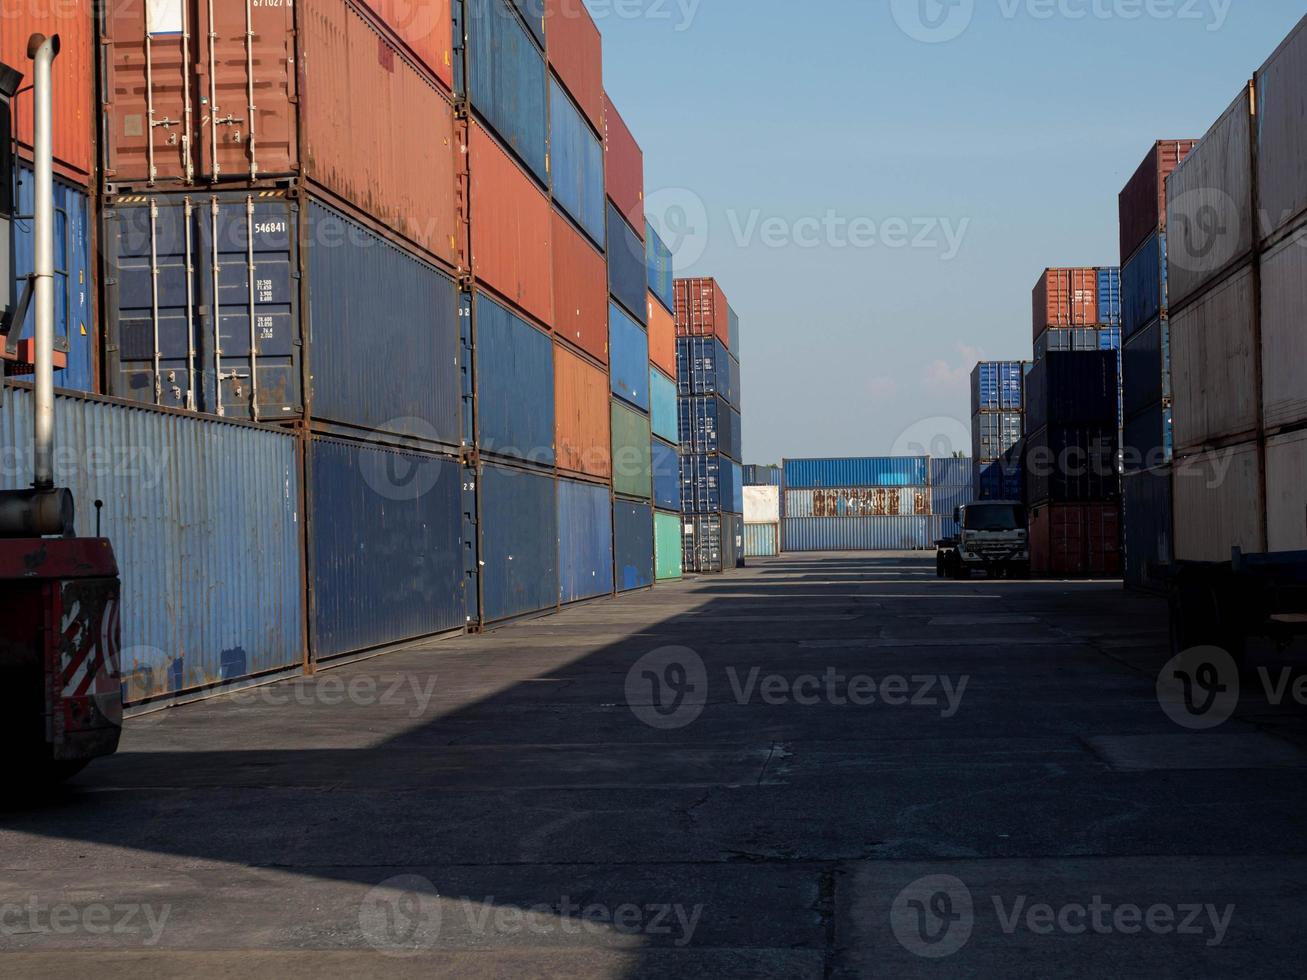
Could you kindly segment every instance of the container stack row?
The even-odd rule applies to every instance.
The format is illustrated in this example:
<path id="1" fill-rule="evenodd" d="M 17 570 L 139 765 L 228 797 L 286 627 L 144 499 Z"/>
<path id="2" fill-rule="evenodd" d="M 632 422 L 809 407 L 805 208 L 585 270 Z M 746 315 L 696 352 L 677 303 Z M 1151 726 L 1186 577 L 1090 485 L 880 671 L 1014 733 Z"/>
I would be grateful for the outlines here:
<path id="1" fill-rule="evenodd" d="M 784 461 L 782 551 L 791 552 L 842 551 L 907 551 L 930 549 L 943 534 L 941 519 L 932 513 L 931 460 L 927 457 L 880 457 L 876 458 L 796 459 Z"/>
<path id="2" fill-rule="evenodd" d="M 1025 377 L 1030 368 L 1030 362 L 1012 361 L 982 361 L 975 366 L 971 378 L 971 410 L 973 479 L 978 499 L 1015 501 L 1022 498 L 1024 490 L 1020 472 L 1004 464 L 1004 457 L 1019 445 L 1025 433 Z"/>

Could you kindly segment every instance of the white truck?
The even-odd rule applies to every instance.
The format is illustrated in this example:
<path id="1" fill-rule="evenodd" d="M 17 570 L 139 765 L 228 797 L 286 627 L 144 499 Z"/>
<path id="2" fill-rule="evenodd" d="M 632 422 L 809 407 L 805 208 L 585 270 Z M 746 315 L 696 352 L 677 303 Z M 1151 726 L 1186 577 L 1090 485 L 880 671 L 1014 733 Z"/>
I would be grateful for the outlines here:
<path id="1" fill-rule="evenodd" d="M 969 578 L 973 571 L 985 570 L 990 577 L 1029 578 L 1031 569 L 1030 548 L 1027 510 L 1024 504 L 1011 501 L 982 501 L 963 505 L 955 510 L 955 519 L 959 526 L 958 537 L 937 541 L 937 573 L 939 577 Z"/>

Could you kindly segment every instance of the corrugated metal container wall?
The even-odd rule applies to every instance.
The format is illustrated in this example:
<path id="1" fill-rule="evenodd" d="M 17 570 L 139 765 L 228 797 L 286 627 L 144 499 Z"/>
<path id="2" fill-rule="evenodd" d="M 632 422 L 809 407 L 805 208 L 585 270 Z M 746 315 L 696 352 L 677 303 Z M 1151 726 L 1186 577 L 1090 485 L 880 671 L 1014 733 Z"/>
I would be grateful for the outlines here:
<path id="1" fill-rule="evenodd" d="M 622 500 L 614 500 L 613 508 L 614 547 L 617 591 L 622 592 L 652 586 L 654 582 L 654 521 L 652 508 L 648 504 L 634 503 Z"/>
<path id="2" fill-rule="evenodd" d="M 1120 257 L 1123 265 L 1149 237 L 1164 229 L 1166 224 L 1166 179 L 1197 144 L 1197 140 L 1168 140 L 1156 142 L 1119 195 L 1118 204 L 1120 239 Z"/>
<path id="3" fill-rule="evenodd" d="M 722 342 L 715 338 L 680 338 L 676 341 L 678 393 L 682 396 L 719 394 L 733 405 L 737 403 L 736 393 L 732 386 L 729 353 Z"/>
<path id="4" fill-rule="evenodd" d="M 557 81 L 551 78 L 550 117 L 550 166 L 554 201 L 582 227 L 596 243 L 603 244 L 605 232 L 604 158 L 602 144 L 592 132 L 581 114 Z"/>
<path id="5" fill-rule="evenodd" d="M 652 495 L 651 429 L 648 418 L 613 400 L 611 410 L 613 488 L 616 493 L 649 500 Z"/>
<path id="6" fill-rule="evenodd" d="M 753 524 L 778 524 L 781 518 L 781 492 L 778 486 L 763 485 L 763 486 L 745 484 L 743 491 L 743 516 L 746 523 Z"/>
<path id="7" fill-rule="evenodd" d="M 745 486 L 766 486 L 781 487 L 783 480 L 783 470 L 776 466 L 751 464 L 743 466 Z"/>
<path id="8" fill-rule="evenodd" d="M 648 333 L 650 349 L 650 362 L 672 379 L 677 376 L 677 343 L 674 318 L 650 292 L 647 304 L 648 318 Z"/>
<path id="9" fill-rule="evenodd" d="M 655 573 L 656 581 L 669 581 L 683 578 L 682 531 L 682 518 L 676 514 L 654 513 Z"/>
<path id="10" fill-rule="evenodd" d="M 1026 438 L 1027 499 L 1032 503 L 1054 502 L 1086 502 L 1118 499 L 1120 491 L 1120 480 L 1117 470 L 1119 428 L 1114 420 L 1108 424 L 1060 425 L 1039 429 Z"/>
<path id="11" fill-rule="evenodd" d="M 545 0 L 511 0 L 512 4 L 517 10 L 527 25 L 533 38 L 541 50 L 545 49 L 547 44 L 546 21 L 546 5 Z"/>
<path id="12" fill-rule="evenodd" d="M 308 520 L 311 597 L 311 641 L 315 657 L 320 660 L 466 626 L 464 553 L 462 543 L 462 476 L 460 464 L 452 458 L 391 450 L 369 445 L 314 437 L 311 444 Z"/>
<path id="13" fill-rule="evenodd" d="M 958 458 L 931 458 L 930 463 L 930 484 L 934 487 L 970 487 L 973 482 L 974 467 L 972 458 L 960 457 Z"/>
<path id="14" fill-rule="evenodd" d="M 730 341 L 730 323 L 729 304 L 719 284 L 712 278 L 674 279 L 676 328 L 678 337 L 716 337 L 725 347 Z"/>
<path id="15" fill-rule="evenodd" d="M 844 519 L 786 517 L 783 527 L 782 548 L 787 552 L 855 551 L 902 551 L 927 550 L 933 546 L 931 517 L 923 516 L 875 516 Z"/>
<path id="16" fill-rule="evenodd" d="M 1168 234 L 1168 306 L 1176 309 L 1252 248 L 1255 224 L 1252 217 L 1251 154 L 1252 108 L 1247 87 L 1167 181 Z"/>
<path id="17" fill-rule="evenodd" d="M 558 483 L 558 523 L 559 545 L 560 599 L 563 604 L 614 592 L 612 510 L 609 490 L 605 486 L 562 480 Z"/>
<path id="18" fill-rule="evenodd" d="M 1092 268 L 1046 269 L 1037 282 L 1033 292 L 1033 337 L 1037 337 L 1048 327 L 1096 326 L 1099 311 L 1097 270 Z"/>
<path id="19" fill-rule="evenodd" d="M 1304 381 L 1304 367 L 1307 363 L 1307 331 L 1304 327 L 1304 313 L 1307 309 L 1307 227 L 1265 255 L 1261 263 L 1261 353 L 1265 427 L 1272 429 L 1307 422 L 1307 385 Z"/>
<path id="20" fill-rule="evenodd" d="M 1144 242 L 1122 270 L 1122 326 L 1124 338 L 1129 339 L 1148 323 L 1157 318 L 1164 308 L 1166 279 L 1165 233 L 1155 233 Z"/>
<path id="21" fill-rule="evenodd" d="M 1120 327 L 1122 313 L 1121 272 L 1119 267 L 1105 267 L 1097 269 L 1098 308 L 1098 323 L 1105 326 Z"/>
<path id="22" fill-rule="evenodd" d="M 442 82 L 446 88 L 452 90 L 454 82 L 453 72 L 451 0 L 422 0 L 421 4 L 410 0 L 362 0 L 412 51 L 422 64 Z"/>
<path id="23" fill-rule="evenodd" d="M 1034 342 L 1034 356 L 1035 362 L 1042 360 L 1048 353 L 1057 352 L 1119 350 L 1121 343 L 1121 329 L 1116 327 L 1106 328 L 1051 328 L 1043 332 Z"/>
<path id="24" fill-rule="evenodd" d="M 1267 551 L 1264 533 L 1264 492 L 1257 444 L 1251 443 L 1193 456 L 1176 463 L 1173 470 L 1175 547 L 1175 558 L 1182 561 L 1230 561 L 1232 547 L 1237 546 L 1249 554 Z"/>
<path id="25" fill-rule="evenodd" d="M 670 314 L 675 310 L 674 274 L 672 254 L 652 225 L 646 222 L 645 238 L 648 290 Z"/>
<path id="26" fill-rule="evenodd" d="M 734 406 L 739 407 L 742 402 L 741 366 L 739 360 L 732 354 L 728 353 L 727 361 L 730 380 L 730 399 Z"/>
<path id="27" fill-rule="evenodd" d="M 1025 501 L 1025 472 L 1018 466 L 1012 466 L 1003 461 L 996 461 L 983 466 L 977 475 L 976 490 L 976 500 L 992 500 Z"/>
<path id="28" fill-rule="evenodd" d="M 975 491 L 969 482 L 966 486 L 933 486 L 930 490 L 930 511 L 932 515 L 937 516 L 952 517 L 956 508 L 970 503 L 975 500 Z"/>
<path id="29" fill-rule="evenodd" d="M 126 700 L 133 702 L 301 665 L 304 651 L 299 506 L 301 472 L 295 436 L 285 432 L 110 403 L 87 396 L 56 396 L 56 483 L 73 491 L 79 536 L 102 534 L 112 540 L 122 579 L 122 665 Z M 0 400 L 0 447 L 30 447 L 33 425 L 31 388 L 6 387 Z M 31 483 L 29 449 L 0 470 L 0 488 L 21 490 Z M 106 447 L 136 447 L 141 455 L 129 465 L 92 465 Z M 106 504 L 100 513 L 92 504 L 98 499 Z"/>
<path id="30" fill-rule="evenodd" d="M 780 528 L 779 524 L 764 524 L 750 523 L 746 521 L 743 525 L 745 557 L 773 557 L 779 555 L 779 536 Z"/>
<path id="31" fill-rule="evenodd" d="M 869 458 L 811 459 L 784 460 L 784 480 L 786 488 L 805 489 L 835 489 L 849 487 L 919 487 L 928 485 L 929 472 L 928 459 L 924 457 L 875 457 Z"/>
<path id="32" fill-rule="evenodd" d="M 1019 442 L 1025 433 L 1026 414 L 1017 412 L 981 412 L 972 418 L 972 452 L 975 459 L 984 462 L 996 460 Z"/>
<path id="33" fill-rule="evenodd" d="M 546 71 L 544 58 L 524 26 L 512 13 L 506 0 L 464 0 L 466 16 L 468 79 L 467 94 L 474 108 L 542 183 L 549 181 Z"/>
<path id="34" fill-rule="evenodd" d="M 1118 355 L 1112 351 L 1087 352 L 1051 352 L 1035 364 L 1027 379 L 1028 408 L 1026 422 L 1027 431 L 1032 432 L 1049 425 L 1064 425 L 1118 420 Z"/>
<path id="35" fill-rule="evenodd" d="M 681 456 L 681 495 L 683 512 L 687 514 L 704 514 L 718 512 L 743 513 L 743 492 L 741 466 L 717 454 L 682 454 Z"/>
<path id="36" fill-rule="evenodd" d="M 609 382 L 605 373 L 559 345 L 554 353 L 555 375 L 555 400 L 557 465 L 560 470 L 603 478 L 611 477 L 610 406 Z"/>
<path id="37" fill-rule="evenodd" d="M 548 201 L 530 179 L 478 124 L 470 125 L 469 163 L 471 178 L 472 265 L 475 277 L 547 326 L 553 326 L 553 266 L 551 253 L 552 211 Z"/>
<path id="38" fill-rule="evenodd" d="M 53 185 L 55 278 L 54 285 L 56 339 L 66 339 L 68 346 L 67 367 L 56 371 L 54 383 L 60 387 L 90 392 L 97 388 L 98 326 L 92 315 L 92 299 L 94 288 L 91 265 L 90 203 L 85 191 L 58 178 Z M 28 217 L 34 213 L 34 176 L 29 168 L 20 165 L 17 169 L 16 220 L 12 223 L 14 273 L 18 278 L 33 272 L 34 247 L 34 222 Z M 25 339 L 33 336 L 35 317 L 34 303 L 28 313 L 18 337 Z"/>
<path id="39" fill-rule="evenodd" d="M 728 305 L 728 347 L 737 358 L 740 352 L 740 319 L 735 310 Z"/>
<path id="40" fill-rule="evenodd" d="M 930 526 L 929 533 L 933 543 L 947 538 L 956 539 L 960 532 L 960 525 L 951 516 L 934 515 L 930 516 Z"/>
<path id="41" fill-rule="evenodd" d="M 744 566 L 743 525 L 739 517 L 728 515 L 713 515 L 697 517 L 685 517 L 683 525 L 683 563 L 686 571 L 716 573 L 732 568 Z"/>
<path id="42" fill-rule="evenodd" d="M 648 314 L 648 292 L 643 245 L 621 216 L 616 207 L 610 204 L 608 208 L 607 231 L 608 282 L 610 294 L 622 304 L 631 315 L 643 323 Z"/>
<path id="43" fill-rule="evenodd" d="M 1249 268 L 1203 296 L 1197 302 L 1172 315 L 1170 323 L 1176 449 L 1185 451 L 1221 438 L 1255 431 L 1259 412 L 1256 378 L 1259 358 L 1256 345 L 1253 274 Z"/>
<path id="44" fill-rule="evenodd" d="M 843 519 L 877 516 L 923 516 L 931 513 L 929 488 L 869 488 L 785 490 L 784 511 L 786 517 L 805 518 L 809 517 Z"/>
<path id="45" fill-rule="evenodd" d="M 1164 398 L 1170 398 L 1169 321 L 1156 320 L 1132 337 L 1123 350 L 1123 396 L 1124 410 L 1127 417 L 1152 406 L 1161 404 Z"/>
<path id="46" fill-rule="evenodd" d="M 558 515 L 555 478 L 492 465 L 484 465 L 481 474 L 480 520 L 481 536 L 481 588 L 484 622 L 493 622 L 553 607 L 558 603 L 560 594 L 558 563 Z"/>
<path id="47" fill-rule="evenodd" d="M 477 400 L 479 421 L 478 449 L 483 452 L 525 460 L 538 464 L 554 466 L 556 442 L 554 344 L 551 338 L 484 295 L 477 294 L 475 307 Z"/>
<path id="48" fill-rule="evenodd" d="M 1126 474 L 1122 480 L 1123 490 L 1124 567 L 1126 584 L 1132 588 L 1160 592 L 1164 584 L 1149 574 L 1149 565 L 1153 563 L 1168 563 L 1173 561 L 1172 487 L 1170 466 Z"/>
<path id="49" fill-rule="evenodd" d="M 740 439 L 741 425 L 739 413 L 732 409 L 724 399 L 718 396 L 695 396 L 679 399 L 679 422 L 680 444 L 683 452 L 706 453 L 720 453 L 737 461 L 740 457 Z"/>
<path id="50" fill-rule="evenodd" d="M 1274 552 L 1307 550 L 1307 480 L 1302 479 L 1307 470 L 1307 431 L 1300 431 L 1289 435 L 1268 439 L 1266 451 L 1266 481 L 1268 536 L 1268 549 Z"/>
<path id="51" fill-rule="evenodd" d="M 58 171 L 86 186 L 93 170 L 96 118 L 94 105 L 95 83 L 95 17 L 91 0 L 36 0 L 5 5 L 0 43 L 0 61 L 23 73 L 25 86 L 31 83 L 32 63 L 27 56 L 28 41 L 32 34 L 59 35 L 61 50 L 52 67 L 52 87 L 53 153 Z M 30 88 L 16 99 L 13 106 L 16 138 L 22 155 L 30 158 L 34 113 Z"/>
<path id="52" fill-rule="evenodd" d="M 1170 461 L 1174 453 L 1173 424 L 1173 411 L 1160 402 L 1125 418 L 1123 426 L 1124 469 L 1130 471 L 1160 466 Z"/>
<path id="53" fill-rule="evenodd" d="M 460 345 L 457 287 L 451 278 L 336 211 L 310 201 L 308 244 L 310 361 L 313 417 L 367 429 L 381 429 L 456 446 L 461 444 Z M 269 256 L 278 274 L 287 271 L 275 266 L 276 254 Z M 260 289 L 274 280 L 259 278 Z"/>
<path id="54" fill-rule="evenodd" d="M 610 326 L 610 369 L 612 393 L 633 405 L 647 411 L 650 407 L 648 339 L 644 330 L 615 304 L 610 304 L 609 310 Z"/>
<path id="55" fill-rule="evenodd" d="M 663 511 L 681 512 L 681 481 L 679 455 L 676 448 L 655 438 L 651 444 L 651 458 L 653 497 L 655 506 Z"/>
<path id="56" fill-rule="evenodd" d="M 603 255 L 596 251 L 565 217 L 555 211 L 551 215 L 552 233 L 552 280 L 555 314 L 555 333 L 602 363 L 608 363 L 608 305 L 607 266 Z"/>
<path id="57" fill-rule="evenodd" d="M 1307 209 L 1307 101 L 1303 98 L 1307 89 L 1307 19 L 1303 19 L 1257 74 L 1258 194 L 1261 208 L 1267 219 L 1260 232 L 1268 237 L 1291 223 Z"/>
<path id="58" fill-rule="evenodd" d="M 545 0 L 544 6 L 548 29 L 548 60 L 597 133 L 603 133 L 604 99 L 602 77 L 602 44 L 600 32 L 582 2 L 575 0 Z"/>
<path id="59" fill-rule="evenodd" d="M 972 401 L 972 415 L 983 411 L 1021 411 L 1024 406 L 1024 380 L 1026 372 L 1026 362 L 979 362 L 971 374 Z"/>
<path id="60" fill-rule="evenodd" d="M 653 434 L 671 443 L 679 443 L 677 388 L 675 383 L 656 370 L 650 370 L 650 394 L 652 430 Z"/>
<path id="61" fill-rule="evenodd" d="M 606 186 L 608 194 L 639 238 L 645 231 L 644 200 L 644 168 L 642 151 L 606 92 L 604 96 L 605 111 Z M 641 254 L 643 265 L 643 248 Z"/>
<path id="62" fill-rule="evenodd" d="M 1033 508 L 1030 517 L 1030 540 L 1032 570 L 1036 576 L 1074 577 L 1115 577 L 1121 574 L 1120 531 L 1120 504 L 1075 504 L 1054 503 Z"/>

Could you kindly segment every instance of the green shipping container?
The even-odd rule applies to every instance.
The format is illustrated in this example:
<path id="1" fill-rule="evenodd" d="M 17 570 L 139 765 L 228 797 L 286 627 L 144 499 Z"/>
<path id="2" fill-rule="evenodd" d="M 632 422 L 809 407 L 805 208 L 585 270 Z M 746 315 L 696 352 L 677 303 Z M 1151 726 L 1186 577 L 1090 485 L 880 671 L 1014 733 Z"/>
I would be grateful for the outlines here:
<path id="1" fill-rule="evenodd" d="M 656 580 L 661 581 L 677 580 L 683 577 L 682 559 L 682 537 L 681 516 L 673 514 L 654 512 Z"/>
<path id="2" fill-rule="evenodd" d="M 613 488 L 615 493 L 650 501 L 652 493 L 651 427 L 649 418 L 613 400 L 611 410 Z"/>
<path id="3" fill-rule="evenodd" d="M 653 433 L 666 441 L 675 445 L 679 443 L 678 420 L 677 387 L 675 382 L 665 377 L 661 372 L 651 368 L 650 375 L 651 413 Z"/>

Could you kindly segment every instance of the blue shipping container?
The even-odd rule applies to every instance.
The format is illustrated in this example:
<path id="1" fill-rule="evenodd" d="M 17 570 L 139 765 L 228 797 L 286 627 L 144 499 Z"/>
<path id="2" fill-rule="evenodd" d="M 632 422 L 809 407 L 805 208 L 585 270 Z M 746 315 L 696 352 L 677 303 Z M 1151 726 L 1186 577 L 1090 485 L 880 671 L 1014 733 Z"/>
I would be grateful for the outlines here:
<path id="1" fill-rule="evenodd" d="M 1010 465 L 1003 460 L 982 465 L 977 475 L 975 499 L 988 500 L 1023 501 L 1025 497 L 1025 474 L 1019 465 Z"/>
<path id="2" fill-rule="evenodd" d="M 602 145 L 591 129 L 588 122 L 558 82 L 550 76 L 550 166 L 554 201 L 577 223 L 602 250 L 604 242 L 605 222 L 604 154 Z"/>
<path id="3" fill-rule="evenodd" d="M 1123 405 L 1127 417 L 1171 398 L 1169 338 L 1169 321 L 1159 319 L 1154 321 L 1133 336 L 1126 345 L 1122 353 Z"/>
<path id="4" fill-rule="evenodd" d="M 780 526 L 776 524 L 747 524 L 743 524 L 744 550 L 745 557 L 770 557 L 779 555 L 779 538 Z"/>
<path id="5" fill-rule="evenodd" d="M 715 338 L 694 337 L 677 339 L 678 392 L 682 396 L 719 394 L 732 404 L 737 404 L 732 379 L 732 369 L 730 355 L 721 341 Z"/>
<path id="6" fill-rule="evenodd" d="M 668 312 L 675 313 L 674 278 L 673 256 L 651 224 L 646 221 L 646 234 L 645 241 L 648 289 L 662 304 Z"/>
<path id="7" fill-rule="evenodd" d="M 1028 366 L 1026 362 L 997 361 L 979 362 L 971 374 L 972 402 L 972 415 L 985 411 L 1021 411 L 1024 406 L 1024 379 Z"/>
<path id="8" fill-rule="evenodd" d="M 651 456 L 654 505 L 660 510 L 675 512 L 681 512 L 681 478 L 679 453 L 676 447 L 665 443 L 659 439 L 653 439 Z"/>
<path id="9" fill-rule="evenodd" d="M 652 586 L 654 582 L 654 539 L 653 510 L 648 504 L 631 502 L 619 499 L 613 502 L 613 515 L 614 543 L 617 591 L 621 592 Z"/>
<path id="10" fill-rule="evenodd" d="M 1141 410 L 1124 420 L 1122 441 L 1124 468 L 1129 472 L 1162 466 L 1172 460 L 1174 451 L 1172 409 L 1159 403 Z"/>
<path id="11" fill-rule="evenodd" d="M 683 567 L 685 572 L 718 573 L 728 569 L 744 566 L 744 547 L 743 522 L 740 517 L 727 514 L 718 514 L 706 516 L 687 516 L 683 522 Z"/>
<path id="12" fill-rule="evenodd" d="M 602 485 L 560 480 L 558 484 L 558 513 L 560 601 L 566 603 L 592 597 L 611 594 L 614 590 L 612 509 L 609 488 Z"/>
<path id="13" fill-rule="evenodd" d="M 681 495 L 683 512 L 687 514 L 705 514 L 722 512 L 739 514 L 743 512 L 742 466 L 716 454 L 681 454 Z"/>
<path id="14" fill-rule="evenodd" d="M 1160 315 L 1165 308 L 1166 254 L 1164 233 L 1153 233 L 1122 268 L 1122 327 L 1124 336 L 1129 339 Z"/>
<path id="15" fill-rule="evenodd" d="M 856 518 L 787 518 L 783 520 L 782 548 L 786 552 L 858 551 L 908 551 L 933 549 L 935 540 L 933 518 L 925 516 L 873 516 Z"/>
<path id="16" fill-rule="evenodd" d="M 1129 588 L 1161 592 L 1165 583 L 1150 574 L 1149 565 L 1153 563 L 1170 563 L 1174 558 L 1173 499 L 1172 472 L 1170 465 L 1127 475 L 1123 478 L 1123 519 L 1125 579 Z"/>
<path id="17" fill-rule="evenodd" d="M 97 387 L 96 371 L 97 327 L 91 316 L 91 295 L 92 291 L 90 210 L 86 192 L 57 178 L 53 186 L 55 279 L 54 284 L 55 314 L 54 327 L 56 343 L 67 348 L 67 366 L 55 372 L 55 385 L 64 388 L 92 393 Z M 13 270 L 16 277 L 28 276 L 33 270 L 34 250 L 32 215 L 34 210 L 34 175 L 27 166 L 19 165 L 17 169 L 16 217 L 13 223 Z M 18 339 L 28 339 L 34 335 L 35 312 L 33 303 L 18 335 Z"/>
<path id="18" fill-rule="evenodd" d="M 485 295 L 478 292 L 475 306 L 477 402 L 480 425 L 479 451 L 552 466 L 555 462 L 555 404 L 554 347 L 551 338 Z"/>
<path id="19" fill-rule="evenodd" d="M 1098 292 L 1099 324 L 1118 328 L 1121 324 L 1122 306 L 1121 270 L 1116 267 L 1098 268 Z"/>
<path id="20" fill-rule="evenodd" d="M 552 477 L 494 465 L 484 465 L 480 479 L 480 561 L 483 622 L 490 623 L 549 608 L 557 604 L 561 593 L 558 566 L 558 509 L 556 499 L 556 480 Z"/>
<path id="21" fill-rule="evenodd" d="M 372 445 L 314 437 L 311 446 L 308 510 L 309 573 L 312 586 L 311 639 L 315 657 L 321 660 L 466 626 L 464 555 L 462 541 L 462 470 L 456 459 L 386 449 Z"/>
<path id="22" fill-rule="evenodd" d="M 931 515 L 951 517 L 957 508 L 972 502 L 975 498 L 973 486 L 969 483 L 964 486 L 935 486 L 930 489 L 931 509 Z"/>
<path id="23" fill-rule="evenodd" d="M 527 25 L 534 39 L 543 50 L 546 46 L 546 21 L 545 0 L 511 0 L 514 5 Z"/>
<path id="24" fill-rule="evenodd" d="M 648 337 L 644 329 L 615 304 L 609 303 L 609 350 L 612 393 L 630 404 L 647 412 L 650 407 L 650 378 Z"/>
<path id="25" fill-rule="evenodd" d="M 970 487 L 973 483 L 974 467 L 972 458 L 963 457 L 961 458 L 931 458 L 930 463 L 930 482 L 932 487 Z"/>
<path id="26" fill-rule="evenodd" d="M 720 453 L 735 460 L 740 458 L 741 415 L 719 396 L 695 396 L 679 399 L 679 425 L 681 450 L 688 453 Z"/>
<path id="27" fill-rule="evenodd" d="M 912 487 L 928 485 L 928 457 L 878 457 L 874 458 L 802 459 L 784 460 L 785 486 L 791 489 L 825 489 L 875 487 Z"/>
<path id="28" fill-rule="evenodd" d="M 608 202 L 607 235 L 609 288 L 611 294 L 640 324 L 646 324 L 648 315 L 648 292 L 645 247 L 614 205 Z"/>
<path id="29" fill-rule="evenodd" d="M 677 393 L 676 384 L 655 369 L 650 368 L 650 393 L 652 430 L 654 434 L 672 443 L 679 442 Z"/>
<path id="30" fill-rule="evenodd" d="M 468 61 L 467 95 L 473 107 L 507 147 L 517 154 L 543 184 L 548 181 L 547 150 L 546 76 L 545 59 L 521 21 L 509 8 L 506 0 L 465 0 Z"/>
<path id="31" fill-rule="evenodd" d="M 752 464 L 743 466 L 743 480 L 745 486 L 783 486 L 783 470 L 777 466 Z"/>

